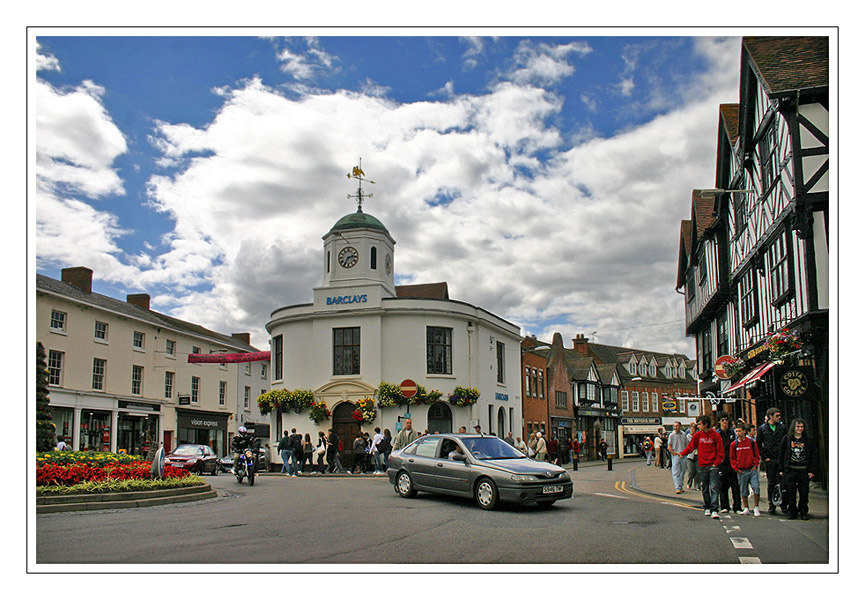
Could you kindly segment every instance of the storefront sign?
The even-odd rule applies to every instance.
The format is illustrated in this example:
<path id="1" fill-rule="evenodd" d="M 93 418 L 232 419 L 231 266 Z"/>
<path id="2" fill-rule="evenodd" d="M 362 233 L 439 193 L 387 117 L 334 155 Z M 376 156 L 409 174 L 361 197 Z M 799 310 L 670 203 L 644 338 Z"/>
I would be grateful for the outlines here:
<path id="1" fill-rule="evenodd" d="M 809 367 L 775 367 L 777 386 L 783 396 L 789 399 L 811 399 L 813 392 L 813 370 Z"/>
<path id="2" fill-rule="evenodd" d="M 125 409 L 145 410 L 146 411 L 159 412 L 161 406 L 157 405 L 143 403 L 118 400 L 118 408 Z"/>
<path id="3" fill-rule="evenodd" d="M 768 348 L 762 345 L 747 352 L 746 356 L 746 360 L 749 360 L 763 353 L 768 351 Z"/>
<path id="4" fill-rule="evenodd" d="M 508 394 L 498 393 L 498 391 L 495 395 L 495 399 L 497 400 L 504 401 L 509 401 L 509 396 Z"/>
<path id="5" fill-rule="evenodd" d="M 180 412 L 178 409 L 177 422 L 179 428 L 200 429 L 227 429 L 227 415 L 211 414 L 204 413 L 200 414 L 191 412 Z"/>
<path id="6" fill-rule="evenodd" d="M 331 297 L 326 297 L 326 304 L 329 305 L 350 304 L 357 303 L 363 303 L 367 302 L 367 296 L 365 293 L 360 295 L 350 295 Z"/>
<path id="7" fill-rule="evenodd" d="M 662 421 L 660 417 L 622 417 L 620 420 L 621 425 L 661 425 Z"/>

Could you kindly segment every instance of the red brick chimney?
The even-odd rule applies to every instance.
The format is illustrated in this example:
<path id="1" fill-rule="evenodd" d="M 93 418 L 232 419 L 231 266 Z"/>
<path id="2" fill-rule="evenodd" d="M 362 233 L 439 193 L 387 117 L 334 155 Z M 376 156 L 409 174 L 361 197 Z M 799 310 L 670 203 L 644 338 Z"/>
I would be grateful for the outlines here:
<path id="1" fill-rule="evenodd" d="M 573 348 L 579 355 L 589 357 L 590 353 L 588 347 L 588 340 L 584 334 L 576 334 L 576 336 L 573 340 Z"/>
<path id="2" fill-rule="evenodd" d="M 239 340 L 247 344 L 248 346 L 250 343 L 250 333 L 246 332 L 248 333 L 233 333 L 232 332 L 231 337 Z"/>
<path id="3" fill-rule="evenodd" d="M 92 279 L 93 271 L 85 266 L 62 269 L 61 274 L 61 280 L 87 293 L 91 293 L 92 289 Z"/>
<path id="4" fill-rule="evenodd" d="M 127 303 L 135 305 L 145 310 L 150 310 L 150 295 L 145 293 L 139 294 L 133 294 L 127 295 Z"/>

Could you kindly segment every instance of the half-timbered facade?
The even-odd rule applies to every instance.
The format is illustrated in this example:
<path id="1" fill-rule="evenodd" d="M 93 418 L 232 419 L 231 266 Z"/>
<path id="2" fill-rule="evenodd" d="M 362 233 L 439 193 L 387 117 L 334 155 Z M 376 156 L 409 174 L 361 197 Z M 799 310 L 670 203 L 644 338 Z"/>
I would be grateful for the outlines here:
<path id="1" fill-rule="evenodd" d="M 686 333 L 694 337 L 702 389 L 716 392 L 720 396 L 748 396 L 723 407 L 735 415 L 759 421 L 769 405 L 781 407 L 785 419 L 801 416 L 822 432 L 821 444 L 825 451 L 828 409 L 828 366 L 829 252 L 828 242 L 829 160 L 828 37 L 745 37 L 742 43 L 739 103 L 720 106 L 715 188 L 692 192 L 690 220 L 682 222 L 677 286 L 685 291 Z M 795 332 L 801 347 L 782 356 L 770 357 L 765 341 L 784 329 Z M 728 354 L 745 360 L 746 369 L 728 384 L 713 376 L 716 359 Z M 800 369 L 809 393 L 791 396 L 783 394 L 778 375 L 791 367 Z"/>

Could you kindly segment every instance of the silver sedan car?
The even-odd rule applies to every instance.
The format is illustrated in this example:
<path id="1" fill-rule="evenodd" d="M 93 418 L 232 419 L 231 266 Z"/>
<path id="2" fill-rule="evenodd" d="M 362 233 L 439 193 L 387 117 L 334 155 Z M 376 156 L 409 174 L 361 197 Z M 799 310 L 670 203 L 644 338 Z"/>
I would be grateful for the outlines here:
<path id="1" fill-rule="evenodd" d="M 387 473 L 390 482 L 401 497 L 412 498 L 419 491 L 437 493 L 473 498 L 481 508 L 491 510 L 501 502 L 528 503 L 534 502 L 544 507 L 551 507 L 557 500 L 571 498 L 574 487 L 566 470 L 559 466 L 533 460 L 495 436 L 456 434 L 435 434 L 422 437 L 390 455 Z"/>

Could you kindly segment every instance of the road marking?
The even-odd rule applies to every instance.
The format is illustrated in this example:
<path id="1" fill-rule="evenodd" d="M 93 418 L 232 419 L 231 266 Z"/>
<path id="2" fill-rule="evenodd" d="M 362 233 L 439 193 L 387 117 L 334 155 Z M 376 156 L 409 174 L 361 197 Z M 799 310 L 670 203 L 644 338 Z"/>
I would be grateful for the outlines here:
<path id="1" fill-rule="evenodd" d="M 693 510 L 702 510 L 691 505 L 682 503 L 664 501 L 660 501 L 655 497 L 639 493 L 629 489 L 626 486 L 626 482 L 622 481 L 615 482 L 615 487 L 618 491 L 644 498 L 657 501 L 662 504 L 666 504 Z"/>
<path id="2" fill-rule="evenodd" d="M 741 527 L 737 525 L 733 526 L 724 525 L 725 530 L 728 534 L 732 531 L 740 531 Z"/>
<path id="3" fill-rule="evenodd" d="M 616 495 L 603 493 L 594 493 L 594 495 L 607 497 L 623 499 L 627 499 L 627 497 L 623 496 Z"/>
<path id="4" fill-rule="evenodd" d="M 739 557 L 739 560 L 741 564 L 762 564 L 761 560 L 757 557 Z"/>
<path id="5" fill-rule="evenodd" d="M 736 549 L 753 549 L 753 547 L 747 538 L 731 537 L 730 539 Z"/>

